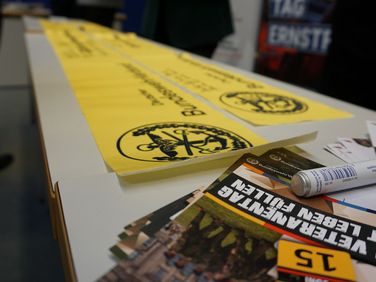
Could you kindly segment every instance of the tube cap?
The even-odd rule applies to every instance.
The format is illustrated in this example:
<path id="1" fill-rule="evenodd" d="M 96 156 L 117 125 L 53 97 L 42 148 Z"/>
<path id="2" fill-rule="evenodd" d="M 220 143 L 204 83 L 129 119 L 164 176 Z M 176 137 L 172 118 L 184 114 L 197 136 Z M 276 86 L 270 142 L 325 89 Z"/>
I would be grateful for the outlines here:
<path id="1" fill-rule="evenodd" d="M 294 174 L 291 180 L 290 186 L 290 190 L 295 194 L 298 196 L 303 197 L 304 197 L 308 196 L 310 187 L 308 181 L 303 173 L 297 172 L 299 173 Z"/>

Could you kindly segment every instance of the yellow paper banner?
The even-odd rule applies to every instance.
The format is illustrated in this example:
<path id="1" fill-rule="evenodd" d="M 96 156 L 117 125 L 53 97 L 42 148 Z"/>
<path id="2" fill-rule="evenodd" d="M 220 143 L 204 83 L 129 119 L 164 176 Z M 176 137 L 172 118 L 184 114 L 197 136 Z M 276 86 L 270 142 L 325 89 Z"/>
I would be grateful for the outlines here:
<path id="1" fill-rule="evenodd" d="M 177 161 L 224 152 L 246 148 L 265 143 L 263 139 L 238 123 L 228 118 L 219 112 L 139 65 L 125 58 L 112 49 L 113 47 L 105 42 L 99 41 L 84 29 L 79 28 L 77 23 L 57 25 L 51 25 L 47 22 L 43 21 L 45 32 L 60 60 L 70 83 L 94 136 L 103 157 L 108 165 L 119 174 L 158 167 Z M 107 36 L 105 31 L 99 30 L 98 34 Z"/>
<path id="2" fill-rule="evenodd" d="M 99 39 L 104 40 L 124 54 L 167 77 L 172 81 L 205 98 L 212 103 L 253 124 L 260 125 L 269 125 L 291 123 L 316 120 L 322 120 L 352 117 L 350 113 L 344 112 L 284 90 L 224 69 L 212 64 L 194 58 L 186 53 L 174 52 L 131 34 L 109 33 L 94 34 Z"/>
<path id="3" fill-rule="evenodd" d="M 140 38 L 131 32 L 126 34 L 106 29 L 94 24 L 81 22 L 78 26 L 75 22 L 75 29 L 84 30 L 94 38 L 118 53 L 142 64 L 146 67 L 166 77 L 171 81 L 186 88 L 194 93 L 203 97 L 212 103 L 243 119 L 248 122 L 257 125 L 270 125 L 291 123 L 316 120 L 322 120 L 352 117 L 350 113 L 344 112 L 284 90 L 230 71 L 215 65 L 194 58 L 186 53 L 175 52 L 150 41 Z"/>

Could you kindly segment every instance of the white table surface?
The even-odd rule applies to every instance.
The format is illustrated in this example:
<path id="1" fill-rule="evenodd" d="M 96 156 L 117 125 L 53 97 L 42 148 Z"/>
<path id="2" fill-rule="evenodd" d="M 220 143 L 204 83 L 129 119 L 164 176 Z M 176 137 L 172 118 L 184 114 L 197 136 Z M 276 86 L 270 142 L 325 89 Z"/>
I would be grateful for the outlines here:
<path id="1" fill-rule="evenodd" d="M 159 181 L 135 184 L 121 183 L 115 174 L 104 174 L 91 177 L 83 177 L 76 179 L 65 179 L 59 182 L 59 189 L 67 231 L 78 281 L 93 281 L 116 264 L 111 255 L 108 248 L 117 242 L 117 236 L 125 225 L 138 218 L 158 208 L 195 189 L 196 185 L 209 183 L 217 177 L 225 169 L 226 165 L 224 167 L 205 171 L 193 172 L 189 175 L 167 178 Z M 362 137 L 367 131 L 365 120 L 370 119 L 376 119 L 376 113 L 368 110 L 329 98 L 298 88 L 282 83 L 273 81 L 257 76 L 258 79 L 269 82 L 274 85 L 324 103 L 354 113 L 354 118 L 301 123 L 286 125 L 255 127 L 250 126 L 254 131 L 272 141 L 318 130 L 318 136 L 316 140 L 298 146 L 307 152 L 307 156 L 325 165 L 340 164 L 340 160 L 322 149 L 324 145 L 337 141 L 335 137 Z"/>
<path id="2" fill-rule="evenodd" d="M 27 33 L 25 36 L 33 85 L 35 101 L 35 105 L 41 130 L 48 167 L 51 178 L 52 186 L 60 179 L 67 177 L 71 177 L 101 173 L 106 173 L 107 169 L 88 126 L 60 64 L 54 52 L 45 36 L 41 33 Z"/>
<path id="3" fill-rule="evenodd" d="M 35 95 L 35 100 L 52 184 L 59 182 L 59 192 L 76 275 L 79 281 L 93 281 L 116 264 L 108 249 L 116 242 L 117 236 L 126 224 L 191 191 L 199 185 L 208 184 L 218 176 L 231 161 L 206 170 L 191 170 L 187 173 L 165 176 L 161 172 L 159 180 L 130 183 L 109 172 L 103 160 L 88 126 L 54 52 L 43 33 L 26 33 L 26 40 Z M 316 140 L 298 146 L 308 153 L 309 157 L 325 165 L 338 164 L 340 160 L 323 150 L 324 145 L 335 142 L 337 137 L 362 137 L 367 131 L 365 120 L 376 120 L 375 112 L 310 91 L 252 73 L 235 70 L 250 77 L 297 94 L 352 113 L 353 118 L 269 126 L 254 126 L 232 116 L 233 119 L 245 125 L 256 133 L 272 141 L 314 131 L 320 132 Z"/>
<path id="4" fill-rule="evenodd" d="M 37 111 L 42 132 L 51 179 L 53 184 L 58 180 L 67 177 L 72 177 L 109 172 L 103 160 L 88 126 L 55 54 L 44 35 L 40 33 L 30 33 L 26 35 L 26 40 L 34 89 Z M 362 135 L 366 132 L 365 123 L 358 122 L 367 118 L 376 119 L 374 112 L 322 95 L 259 75 L 238 70 L 240 72 L 253 78 L 287 90 L 302 96 L 321 101 L 322 103 L 354 113 L 355 118 L 350 119 L 309 122 L 279 126 L 253 126 L 233 116 L 232 118 L 243 124 L 255 132 L 272 141 L 286 137 L 292 134 L 299 134 L 320 129 L 318 140 L 323 143 L 329 143 L 334 141 L 331 134 L 334 126 L 340 136 L 350 128 L 353 136 Z M 322 151 L 319 145 L 314 152 L 320 155 Z M 328 163 L 334 162 L 328 159 Z"/>

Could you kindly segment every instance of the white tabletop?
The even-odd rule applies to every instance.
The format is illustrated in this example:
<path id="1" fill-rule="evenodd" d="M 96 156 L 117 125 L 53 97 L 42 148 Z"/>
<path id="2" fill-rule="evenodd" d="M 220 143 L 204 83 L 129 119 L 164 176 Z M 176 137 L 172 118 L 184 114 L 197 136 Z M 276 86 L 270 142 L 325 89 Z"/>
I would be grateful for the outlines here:
<path id="1" fill-rule="evenodd" d="M 45 150 L 52 186 L 60 179 L 67 177 L 71 177 L 101 173 L 106 173 L 107 169 L 88 126 L 60 64 L 54 52 L 45 36 L 41 33 L 26 33 L 26 41 L 34 92 L 36 108 Z"/>
<path id="2" fill-rule="evenodd" d="M 34 89 L 37 110 L 43 138 L 52 184 L 62 178 L 105 173 L 108 171 L 88 126 L 55 54 L 44 35 L 40 33 L 27 33 L 26 40 Z M 299 134 L 310 131 L 314 131 L 320 128 L 319 140 L 325 143 L 333 142 L 334 140 L 329 133 L 333 132 L 334 125 L 340 135 L 351 127 L 353 136 L 360 136 L 366 132 L 365 124 L 362 120 L 375 118 L 374 112 L 332 98 L 252 73 L 236 70 L 248 76 L 287 90 L 302 96 L 318 100 L 325 104 L 354 113 L 355 117 L 350 119 L 309 122 L 279 126 L 253 126 L 233 116 L 232 118 L 243 124 L 255 132 L 272 141 L 283 138 L 295 133 Z M 316 153 L 321 153 L 321 147 L 317 147 Z"/>
<path id="3" fill-rule="evenodd" d="M 103 160 L 88 126 L 54 52 L 43 34 L 34 32 L 25 34 L 35 95 L 36 106 L 52 184 L 59 182 L 58 190 L 60 197 L 75 271 L 79 281 L 93 281 L 114 266 L 115 262 L 111 256 L 109 249 L 117 241 L 117 236 L 126 224 L 150 212 L 203 185 L 207 185 L 218 176 L 232 161 L 216 162 L 216 166 L 203 171 L 194 169 L 170 171 L 158 174 L 159 178 L 152 181 L 138 180 L 132 181 L 118 178 L 114 173 L 110 173 Z M 245 125 L 256 133 L 272 141 L 318 130 L 317 140 L 298 146 L 308 152 L 307 156 L 325 165 L 337 164 L 341 161 L 322 149 L 326 144 L 335 142 L 337 137 L 362 137 L 367 132 L 366 120 L 376 120 L 375 112 L 297 87 L 252 73 L 235 70 L 248 76 L 294 93 L 352 113 L 353 118 L 269 126 L 254 126 L 232 116 L 233 119 Z"/>
<path id="4" fill-rule="evenodd" d="M 74 266 L 78 281 L 93 281 L 115 265 L 115 261 L 111 256 L 109 248 L 116 243 L 118 235 L 126 224 L 158 208 L 195 189 L 199 185 L 208 184 L 218 176 L 232 161 L 228 161 L 221 166 L 203 171 L 195 171 L 190 170 L 184 175 L 180 175 L 163 178 L 157 181 L 133 183 L 121 182 L 115 174 L 105 174 L 75 179 L 65 179 L 59 182 L 59 191 L 62 203 L 68 238 L 70 243 Z M 336 141 L 336 137 L 342 136 L 351 137 L 362 137 L 367 131 L 365 120 L 376 118 L 375 112 L 341 102 L 298 88 L 293 87 L 283 83 L 276 83 L 272 81 L 273 85 L 281 87 L 299 94 L 354 113 L 354 118 L 325 121 L 298 123 L 289 125 L 254 127 L 253 130 L 270 140 L 275 140 L 312 131 L 318 131 L 318 136 L 316 140 L 299 145 L 304 151 L 307 157 L 326 165 L 342 163 L 339 159 L 324 151 L 323 147 L 327 144 Z"/>

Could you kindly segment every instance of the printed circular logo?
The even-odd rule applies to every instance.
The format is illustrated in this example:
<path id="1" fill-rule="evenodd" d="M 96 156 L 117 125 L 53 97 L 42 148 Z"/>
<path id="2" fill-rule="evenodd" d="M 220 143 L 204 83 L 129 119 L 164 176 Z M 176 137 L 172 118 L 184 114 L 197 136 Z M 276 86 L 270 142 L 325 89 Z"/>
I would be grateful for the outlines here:
<path id="1" fill-rule="evenodd" d="M 128 158 L 142 161 L 155 162 L 161 162 L 182 160 L 215 153 L 235 150 L 252 147 L 252 144 L 240 136 L 230 131 L 216 127 L 201 124 L 191 123 L 160 123 L 142 126 L 129 131 L 120 136 L 117 142 L 117 148 L 120 154 Z"/>
<path id="2" fill-rule="evenodd" d="M 308 109 L 307 105 L 297 100 L 292 98 L 279 95 L 255 91 L 253 92 L 235 92 L 223 94 L 220 98 L 221 102 L 229 106 L 237 109 L 246 111 L 251 112 L 263 113 L 280 114 L 285 114 L 300 113 L 305 111 Z"/>
<path id="3" fill-rule="evenodd" d="M 279 161 L 283 160 L 282 159 L 279 155 L 274 154 L 270 154 L 269 157 L 271 159 L 278 162 Z"/>
<path id="4" fill-rule="evenodd" d="M 252 158 L 246 158 L 247 163 L 254 165 L 260 164 L 258 163 L 260 162 L 256 159 Z"/>

